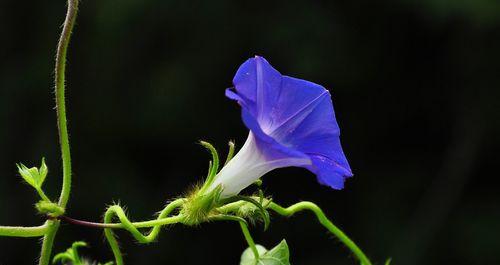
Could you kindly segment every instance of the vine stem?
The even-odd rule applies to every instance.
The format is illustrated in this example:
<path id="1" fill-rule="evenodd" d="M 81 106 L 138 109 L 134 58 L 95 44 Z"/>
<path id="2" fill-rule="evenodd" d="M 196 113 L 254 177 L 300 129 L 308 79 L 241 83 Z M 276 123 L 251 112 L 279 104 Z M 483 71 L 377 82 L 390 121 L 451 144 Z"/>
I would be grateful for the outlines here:
<path id="1" fill-rule="evenodd" d="M 347 246 L 351 251 L 358 259 L 362 265 L 373 265 L 370 261 L 360 248 L 343 232 L 330 221 L 326 216 L 319 206 L 311 202 L 303 201 L 305 202 L 300 202 L 285 208 L 273 202 L 268 205 L 268 208 L 283 216 L 290 216 L 298 212 L 306 210 L 312 211 L 316 216 L 319 222 L 340 240 L 343 244 Z"/>
<path id="2" fill-rule="evenodd" d="M 153 241 L 158 237 L 161 227 L 168 224 L 180 223 L 184 220 L 184 216 L 179 215 L 168 218 L 167 217 L 170 213 L 182 205 L 185 201 L 185 199 L 177 199 L 170 203 L 161 211 L 156 220 L 136 223 L 133 223 L 129 220 L 124 211 L 119 205 L 114 205 L 108 208 L 105 214 L 104 221 L 104 225 L 109 225 L 115 216 L 120 220 L 121 228 L 125 229 L 130 232 L 135 239 L 140 243 L 149 243 Z M 105 236 L 112 251 L 115 258 L 116 265 L 123 265 L 123 257 L 119 245 L 112 228 L 105 228 L 104 230 Z M 143 226 L 149 226 L 152 225 L 154 226 L 146 236 L 138 230 L 138 227 Z"/>
<path id="3" fill-rule="evenodd" d="M 253 253 L 256 261 L 258 261 L 260 257 L 255 243 L 252 237 L 248 228 L 248 225 L 244 222 L 239 222 L 240 226 L 241 229 L 246 241 Z"/>
<path id="4" fill-rule="evenodd" d="M 107 228 L 112 229 L 128 229 L 121 223 L 105 223 L 93 222 L 71 218 L 66 216 L 58 216 L 57 219 L 66 223 L 81 226 L 92 228 L 105 229 Z M 131 222 L 131 225 L 136 228 L 149 228 L 158 226 L 162 226 L 177 223 L 179 223 L 184 220 L 184 217 L 180 215 L 168 217 L 165 218 L 145 221 L 135 222 Z"/>
<path id="5" fill-rule="evenodd" d="M 0 226 L 0 236 L 13 237 L 40 237 L 45 235 L 48 227 L 47 223 L 43 225 L 34 227 L 30 227 L 8 226 Z"/>
<path id="6" fill-rule="evenodd" d="M 55 96 L 57 117 L 57 121 L 61 151 L 63 174 L 63 178 L 62 187 L 59 200 L 59 206 L 66 208 L 69 199 L 71 187 L 71 158 L 67 122 L 65 96 L 65 82 L 66 60 L 67 51 L 77 15 L 79 0 L 67 0 L 67 11 L 61 35 L 58 43 L 56 56 L 55 69 Z M 58 221 L 49 220 L 46 222 L 47 230 L 43 240 L 40 258 L 39 265 L 49 265 L 54 239 L 58 230 L 60 222 Z"/>
<path id="7" fill-rule="evenodd" d="M 59 205 L 65 209 L 69 199 L 71 187 L 71 158 L 67 123 L 65 94 L 65 74 L 67 49 L 70 41 L 71 35 L 75 22 L 77 16 L 79 0 L 68 0 L 68 4 L 67 13 L 63 28 L 58 45 L 56 58 L 55 75 L 55 87 L 56 101 L 57 119 L 59 134 L 59 138 L 61 149 L 61 153 L 63 165 L 63 181 L 62 188 L 59 200 Z"/>
<path id="8" fill-rule="evenodd" d="M 51 221 L 49 220 L 46 222 L 47 228 L 45 235 L 43 239 L 40 258 L 39 261 L 39 265 L 46 265 L 50 264 L 51 258 L 52 249 L 56 234 L 60 225 L 60 221 Z"/>

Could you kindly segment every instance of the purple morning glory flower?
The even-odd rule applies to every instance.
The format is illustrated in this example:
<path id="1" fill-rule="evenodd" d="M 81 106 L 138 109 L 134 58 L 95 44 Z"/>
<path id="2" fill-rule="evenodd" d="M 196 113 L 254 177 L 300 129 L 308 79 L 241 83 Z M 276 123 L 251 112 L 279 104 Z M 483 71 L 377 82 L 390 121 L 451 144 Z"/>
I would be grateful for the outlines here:
<path id="1" fill-rule="evenodd" d="M 257 56 L 249 59 L 240 66 L 233 80 L 234 90 L 230 89 L 226 90 L 226 96 L 231 99 L 236 100 L 242 108 L 242 117 L 245 125 L 250 131 L 247 141 L 235 157 L 219 172 L 211 186 L 211 190 L 220 184 L 223 188 L 222 196 L 227 197 L 238 194 L 241 190 L 252 184 L 262 176 L 273 169 L 292 166 L 303 167 L 316 174 L 318 181 L 335 189 L 342 189 L 346 178 L 353 176 L 350 167 L 342 150 L 339 137 L 340 131 L 335 118 L 333 106 L 329 91 L 317 84 L 304 80 L 282 75 L 269 64 L 264 58 Z"/>

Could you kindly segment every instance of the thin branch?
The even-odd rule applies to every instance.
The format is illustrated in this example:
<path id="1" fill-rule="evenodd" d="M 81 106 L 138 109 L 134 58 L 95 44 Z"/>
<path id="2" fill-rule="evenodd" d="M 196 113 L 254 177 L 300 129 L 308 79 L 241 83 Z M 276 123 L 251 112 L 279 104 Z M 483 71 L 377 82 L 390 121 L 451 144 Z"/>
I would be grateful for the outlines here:
<path id="1" fill-rule="evenodd" d="M 46 224 L 38 226 L 32 227 L 8 226 L 0 226 L 0 236 L 11 237 L 39 237 L 44 236 L 47 230 L 48 226 Z"/>

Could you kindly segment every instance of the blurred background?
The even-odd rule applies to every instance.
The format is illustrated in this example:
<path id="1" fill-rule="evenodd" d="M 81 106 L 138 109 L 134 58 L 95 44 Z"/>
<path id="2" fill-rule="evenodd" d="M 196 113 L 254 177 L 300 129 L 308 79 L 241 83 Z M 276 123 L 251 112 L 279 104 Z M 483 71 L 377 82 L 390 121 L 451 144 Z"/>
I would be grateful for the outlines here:
<path id="1" fill-rule="evenodd" d="M 108 204 L 118 201 L 126 205 L 133 220 L 147 220 L 170 199 L 180 195 L 205 175 L 209 156 L 196 142 L 201 139 L 212 142 L 225 156 L 227 140 L 234 139 L 240 147 L 247 136 L 238 105 L 224 97 L 224 93 L 239 65 L 254 54 L 262 55 L 283 73 L 322 84 L 332 92 L 344 149 L 355 175 L 341 192 L 317 184 L 314 176 L 306 170 L 292 168 L 273 171 L 264 178 L 265 190 L 284 206 L 302 200 L 313 200 L 379 265 L 390 256 L 396 265 L 437 264 L 500 264 L 500 193 L 496 180 L 499 160 L 500 32 L 500 2 L 486 0 L 278 1 L 243 1 L 87 0 L 82 3 L 68 58 L 67 91 L 70 132 L 74 165 L 74 187 L 67 214 L 71 217 L 99 221 Z M 30 166 L 38 165 L 44 155 L 51 171 L 44 188 L 53 199 L 59 192 L 61 169 L 55 114 L 52 76 L 56 44 L 65 14 L 65 1 L 30 1 L 0 0 L 0 225 L 36 225 L 44 222 L 32 207 L 38 198 L 16 173 L 15 163 L 22 162 Z M 238 226 L 231 223 L 212 223 L 193 228 L 176 226 L 165 229 L 156 244 L 138 245 L 127 233 L 119 233 L 128 264 L 238 264 L 240 254 L 247 247 Z M 270 248 L 286 237 L 290 247 L 292 264 L 355 264 L 355 260 L 342 245 L 317 223 L 311 214 L 304 213 L 287 220 L 276 215 L 267 233 L 257 226 L 252 229 L 255 241 Z M 99 261 L 112 260 L 112 255 L 99 230 L 63 225 L 58 234 L 55 252 L 61 252 L 76 240 L 86 240 L 92 246 L 83 254 Z M 36 239 L 0 238 L 0 265 L 34 264 L 41 243 Z"/>

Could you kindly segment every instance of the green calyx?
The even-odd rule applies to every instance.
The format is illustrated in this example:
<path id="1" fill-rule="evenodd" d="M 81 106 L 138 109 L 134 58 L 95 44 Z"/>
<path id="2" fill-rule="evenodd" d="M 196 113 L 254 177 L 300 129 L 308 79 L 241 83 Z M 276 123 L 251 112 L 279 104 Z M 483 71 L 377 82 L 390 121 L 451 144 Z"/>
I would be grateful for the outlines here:
<path id="1" fill-rule="evenodd" d="M 238 208 L 228 211 L 237 215 L 232 217 L 242 218 L 243 220 L 248 219 L 254 223 L 260 221 L 264 222 L 264 229 L 267 230 L 270 222 L 269 214 L 266 208 L 264 201 L 271 201 L 265 198 L 261 190 L 258 197 L 239 196 L 239 195 L 228 198 L 221 198 L 223 187 L 218 185 L 216 188 L 211 187 L 217 176 L 219 169 L 220 160 L 217 151 L 212 144 L 200 140 L 200 144 L 206 148 L 212 154 L 212 160 L 209 164 L 209 170 L 205 181 L 201 187 L 197 187 L 186 196 L 186 200 L 182 207 L 180 214 L 185 218 L 183 222 L 188 225 L 196 225 L 209 220 L 216 215 L 227 213 L 221 208 L 229 208 L 226 206 L 238 201 L 247 202 L 243 204 L 238 204 Z M 228 154 L 224 165 L 228 163 L 234 156 L 235 146 L 234 142 L 230 141 Z M 259 186 L 263 183 L 259 181 L 255 185 Z"/>
<path id="2" fill-rule="evenodd" d="M 187 225 L 195 225 L 199 224 L 208 220 L 210 216 L 215 214 L 218 212 L 215 210 L 220 204 L 220 196 L 222 189 L 220 186 L 210 192 L 206 193 L 201 190 L 197 190 L 187 197 L 187 199 L 183 205 L 180 214 L 185 217 L 183 222 Z"/>
<path id="3" fill-rule="evenodd" d="M 206 221 L 213 215 L 217 214 L 216 208 L 220 206 L 222 187 L 219 186 L 209 191 L 210 186 L 214 181 L 219 170 L 220 162 L 218 153 L 212 144 L 204 141 L 200 141 L 200 144 L 210 152 L 212 159 L 209 164 L 209 168 L 207 176 L 202 186 L 197 186 L 186 196 L 186 200 L 181 209 L 180 214 L 185 217 L 183 222 L 188 225 L 196 225 Z M 229 162 L 233 156 L 235 146 L 232 140 L 229 144 L 229 151 L 226 159 L 225 164 Z"/>

